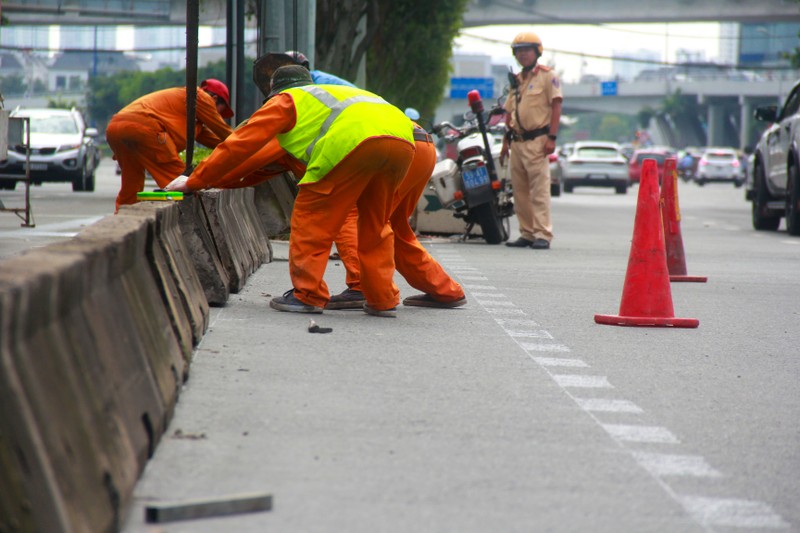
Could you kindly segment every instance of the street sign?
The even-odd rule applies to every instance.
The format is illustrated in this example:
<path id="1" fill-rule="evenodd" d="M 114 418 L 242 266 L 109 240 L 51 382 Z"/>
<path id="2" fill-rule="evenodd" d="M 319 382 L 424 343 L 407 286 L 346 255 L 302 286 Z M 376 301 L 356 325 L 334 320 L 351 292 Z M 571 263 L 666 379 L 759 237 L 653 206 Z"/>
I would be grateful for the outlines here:
<path id="1" fill-rule="evenodd" d="M 478 90 L 483 99 L 494 97 L 494 78 L 451 78 L 450 83 L 450 99 L 466 99 L 469 91 L 474 90 Z"/>
<path id="2" fill-rule="evenodd" d="M 617 81 L 607 81 L 605 82 L 601 82 L 601 92 L 602 96 L 617 96 Z"/>

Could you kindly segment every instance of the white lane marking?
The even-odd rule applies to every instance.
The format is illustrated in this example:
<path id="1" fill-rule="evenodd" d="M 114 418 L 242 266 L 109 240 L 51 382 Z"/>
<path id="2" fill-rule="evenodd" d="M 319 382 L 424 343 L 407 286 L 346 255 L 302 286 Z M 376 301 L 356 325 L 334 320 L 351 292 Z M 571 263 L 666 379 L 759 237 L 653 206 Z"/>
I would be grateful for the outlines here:
<path id="1" fill-rule="evenodd" d="M 716 477 L 722 477 L 721 473 L 709 465 L 702 456 L 640 452 L 634 451 L 633 456 L 638 463 L 652 474 L 659 477 L 668 476 Z"/>
<path id="2" fill-rule="evenodd" d="M 476 301 L 481 305 L 485 307 L 517 307 L 513 302 L 507 301 L 483 300 L 476 298 Z"/>
<path id="3" fill-rule="evenodd" d="M 545 330 L 516 331 L 506 330 L 506 333 L 510 336 L 514 338 L 535 338 L 552 339 L 552 335 Z"/>
<path id="4" fill-rule="evenodd" d="M 581 375 L 569 374 L 562 375 L 556 374 L 551 376 L 560 387 L 589 388 L 614 388 L 608 381 L 606 376 Z"/>
<path id="5" fill-rule="evenodd" d="M 479 269 L 475 268 L 476 267 L 462 266 L 453 266 L 449 269 L 455 272 L 478 272 Z"/>
<path id="6" fill-rule="evenodd" d="M 525 315 L 524 311 L 520 309 L 502 308 L 490 308 L 484 307 L 484 310 L 490 314 L 498 314 L 521 315 Z"/>
<path id="7" fill-rule="evenodd" d="M 522 327 L 539 327 L 540 325 L 536 321 L 528 319 L 508 319 L 496 318 L 495 320 L 503 329 L 507 331 L 507 327 L 513 326 Z"/>
<path id="8" fill-rule="evenodd" d="M 499 293 L 485 293 L 472 291 L 472 296 L 476 298 L 506 298 L 505 294 Z"/>
<path id="9" fill-rule="evenodd" d="M 658 426 L 628 425 L 617 424 L 600 424 L 613 438 L 621 441 L 645 443 L 659 443 L 676 444 L 680 442 L 668 429 Z"/>
<path id="10" fill-rule="evenodd" d="M 564 391 L 571 398 L 599 425 L 650 474 L 670 497 L 681 504 L 694 520 L 707 529 L 714 525 L 730 525 L 736 527 L 762 527 L 785 528 L 790 526 L 766 504 L 754 501 L 710 498 L 678 495 L 662 478 L 670 476 L 690 476 L 719 477 L 723 475 L 714 469 L 700 456 L 690 456 L 637 452 L 627 447 L 625 442 L 646 443 L 679 444 L 679 440 L 667 428 L 655 426 L 604 424 L 592 413 L 596 412 L 643 413 L 642 409 L 630 401 L 615 399 L 588 399 L 576 398 L 568 388 L 613 388 L 605 376 L 553 375 L 548 367 L 589 366 L 578 359 L 535 357 L 530 352 L 569 352 L 570 348 L 562 344 L 521 342 L 519 338 L 531 338 L 527 333 L 510 327 L 540 327 L 537 322 L 528 318 L 493 318 L 518 345 L 527 351 L 532 360 L 541 366 Z M 485 311 L 493 315 L 501 314 L 527 316 L 522 309 L 490 308 L 483 306 Z M 462 283 L 465 289 L 497 291 L 496 287 L 489 285 Z M 485 276 L 462 276 L 463 280 L 489 281 Z M 494 295 L 472 294 L 486 298 L 500 297 Z M 515 337 L 514 332 L 524 334 Z"/>
<path id="11" fill-rule="evenodd" d="M 550 367 L 554 366 L 559 367 L 570 367 L 587 368 L 590 366 L 582 360 L 569 358 L 557 358 L 535 357 L 532 359 L 539 364 L 546 367 Z"/>
<path id="12" fill-rule="evenodd" d="M 561 344 L 553 343 L 538 343 L 518 342 L 519 345 L 525 350 L 529 352 L 570 352 L 570 349 L 566 346 Z"/>
<path id="13" fill-rule="evenodd" d="M 632 402 L 624 399 L 582 398 L 574 398 L 575 400 L 582 409 L 592 412 L 609 412 L 632 413 L 643 413 L 642 409 Z"/>
<path id="14" fill-rule="evenodd" d="M 681 496 L 680 500 L 685 509 L 699 522 L 703 525 L 760 528 L 788 528 L 789 524 L 773 511 L 769 505 L 758 501 L 739 499 L 712 498 L 692 496 Z"/>

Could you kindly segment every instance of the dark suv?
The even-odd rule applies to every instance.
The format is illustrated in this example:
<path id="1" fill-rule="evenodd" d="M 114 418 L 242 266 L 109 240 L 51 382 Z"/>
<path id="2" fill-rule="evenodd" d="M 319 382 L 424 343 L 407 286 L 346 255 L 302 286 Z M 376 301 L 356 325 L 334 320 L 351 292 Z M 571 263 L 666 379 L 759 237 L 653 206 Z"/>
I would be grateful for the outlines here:
<path id="1" fill-rule="evenodd" d="M 30 174 L 31 184 L 40 184 L 44 182 L 71 182 L 73 191 L 95 191 L 95 170 L 100 158 L 99 150 L 94 140 L 98 133 L 97 129 L 87 127 L 81 112 L 74 108 L 70 110 L 45 108 L 33 109 L 17 109 L 11 112 L 10 117 L 30 117 Z M 13 190 L 16 186 L 17 181 L 26 179 L 26 147 L 23 143 L 8 146 L 8 159 L 0 162 L 0 188 Z"/>
<path id="2" fill-rule="evenodd" d="M 754 113 L 755 119 L 772 123 L 762 135 L 756 146 L 753 156 L 753 167 L 752 178 L 748 183 L 746 198 L 752 202 L 752 223 L 756 230 L 777 230 L 781 217 L 785 217 L 788 234 L 800 236 L 800 80 L 793 87 L 781 108 L 774 106 L 758 107 Z"/>

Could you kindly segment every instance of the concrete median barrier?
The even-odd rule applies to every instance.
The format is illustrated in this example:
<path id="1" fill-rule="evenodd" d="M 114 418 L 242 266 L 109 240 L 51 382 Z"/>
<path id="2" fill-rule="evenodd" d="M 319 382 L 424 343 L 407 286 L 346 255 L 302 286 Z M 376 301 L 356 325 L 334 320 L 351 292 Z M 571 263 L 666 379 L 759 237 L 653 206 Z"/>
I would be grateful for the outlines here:
<path id="1" fill-rule="evenodd" d="M 146 253 L 152 220 L 121 217 L 110 222 L 100 221 L 94 235 L 103 239 L 75 239 L 36 250 L 4 262 L 0 275 L 0 322 L 3 334 L 0 344 L 0 449 L 0 455 L 11 463 L 3 465 L 3 507 L 9 511 L 0 529 L 39 531 L 112 531 L 118 526 L 124 503 L 130 499 L 133 487 L 171 417 L 186 363 Z"/>
<path id="2" fill-rule="evenodd" d="M 183 382 L 188 378 L 192 352 L 209 326 L 209 305 L 222 304 L 264 263 L 272 260 L 272 250 L 253 189 L 204 191 L 177 202 L 147 202 L 123 207 L 117 215 L 105 217 L 70 240 L 36 249 L 4 261 L 0 270 L 0 531 L 118 531 L 139 476 L 168 426 Z"/>

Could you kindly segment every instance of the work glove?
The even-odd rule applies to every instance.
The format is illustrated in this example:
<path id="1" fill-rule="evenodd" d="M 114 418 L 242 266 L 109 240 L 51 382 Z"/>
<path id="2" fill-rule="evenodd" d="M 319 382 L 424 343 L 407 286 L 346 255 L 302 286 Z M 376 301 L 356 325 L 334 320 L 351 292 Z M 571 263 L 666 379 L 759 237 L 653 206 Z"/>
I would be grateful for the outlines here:
<path id="1" fill-rule="evenodd" d="M 191 189 L 187 186 L 187 182 L 190 177 L 185 175 L 180 175 L 168 184 L 164 189 L 166 191 L 191 192 Z"/>

